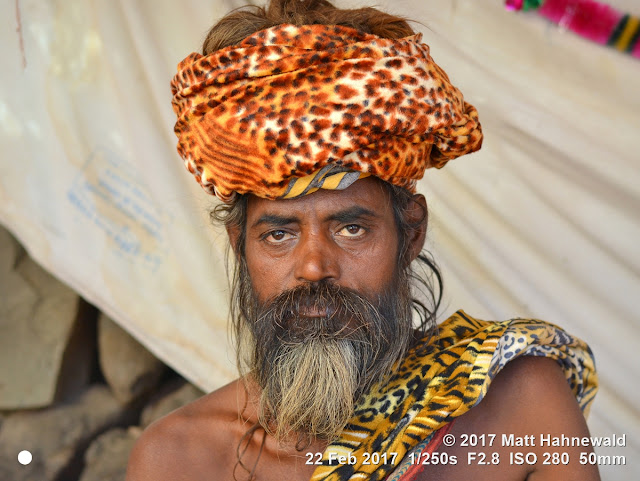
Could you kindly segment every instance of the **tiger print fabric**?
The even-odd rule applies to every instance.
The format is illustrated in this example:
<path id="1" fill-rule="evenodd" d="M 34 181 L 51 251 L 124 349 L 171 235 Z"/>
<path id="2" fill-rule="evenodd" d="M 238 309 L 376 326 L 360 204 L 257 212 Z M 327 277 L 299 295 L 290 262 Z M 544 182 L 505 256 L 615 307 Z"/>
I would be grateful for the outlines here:
<path id="1" fill-rule="evenodd" d="M 515 319 L 502 322 L 479 321 L 459 311 L 439 326 L 439 334 L 424 340 L 425 344 L 410 351 L 397 372 L 389 382 L 369 393 L 360 404 L 338 440 L 331 444 L 323 454 L 323 465 L 317 466 L 311 481 L 382 480 L 392 472 L 408 452 L 435 432 L 466 412 L 482 400 L 496 374 L 510 361 L 521 355 L 553 357 L 562 367 L 567 381 L 586 416 L 597 390 L 597 377 L 592 353 L 585 343 L 552 324 L 537 320 Z M 363 464 L 364 453 L 386 454 L 389 462 L 392 458 L 391 453 L 398 453 L 395 464 Z M 356 464 L 328 464 L 332 452 L 334 457 L 353 454 Z"/>
<path id="2" fill-rule="evenodd" d="M 291 192 L 309 193 L 308 185 L 323 168 L 330 166 L 343 179 L 345 172 L 367 173 L 412 191 L 427 167 L 443 167 L 449 160 L 481 148 L 482 134 L 476 110 L 449 81 L 447 74 L 433 61 L 419 34 L 393 41 L 346 27 L 318 25 L 298 26 L 284 24 L 254 33 L 240 43 L 204 56 L 194 52 L 180 63 L 171 84 L 173 98 L 172 103 L 177 119 L 174 130 L 178 138 L 177 149 L 188 169 L 206 191 L 228 202 L 238 193 L 250 193 L 268 199 L 294 197 Z M 327 182 L 322 188 L 343 188 L 356 178 L 348 178 L 344 181 Z M 296 187 L 295 182 L 306 177 L 305 185 Z"/>
<path id="3" fill-rule="evenodd" d="M 451 422 L 429 435 L 422 441 L 405 455 L 401 462 L 384 481 L 409 481 L 415 479 L 424 469 L 426 465 L 414 461 L 424 459 L 426 455 L 430 455 L 438 451 L 442 444 L 444 436 L 449 433 L 455 422 Z"/>

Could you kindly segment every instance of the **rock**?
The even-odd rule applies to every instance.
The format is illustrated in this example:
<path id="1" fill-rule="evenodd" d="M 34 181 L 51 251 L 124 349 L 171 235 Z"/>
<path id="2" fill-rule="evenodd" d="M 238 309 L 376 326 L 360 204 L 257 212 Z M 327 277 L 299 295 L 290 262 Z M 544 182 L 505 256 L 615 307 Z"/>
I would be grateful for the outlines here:
<path id="1" fill-rule="evenodd" d="M 13 269 L 21 257 L 25 254 L 24 250 L 17 240 L 13 237 L 9 231 L 0 225 L 0 273 L 4 273 Z"/>
<path id="2" fill-rule="evenodd" d="M 19 257 L 20 246 L 7 230 L 0 226 L 0 409 L 15 407 L 6 402 L 6 396 L 10 396 L 12 392 L 4 393 L 5 389 L 9 391 L 15 387 L 11 383 L 16 374 L 15 363 L 17 352 L 15 352 L 19 340 L 12 338 L 15 324 L 21 323 L 29 317 L 38 298 L 37 294 L 23 278 L 14 271 Z"/>
<path id="3" fill-rule="evenodd" d="M 135 442 L 142 432 L 141 427 L 133 426 L 127 429 L 119 428 L 110 430 L 101 435 L 92 442 L 85 454 L 85 467 L 79 481 L 123 481 L 125 478 L 127 464 L 130 452 Z"/>
<path id="4" fill-rule="evenodd" d="M 103 313 L 98 319 L 98 346 L 100 366 L 103 374 L 117 399 L 124 403 L 132 402 L 156 387 L 165 369 L 165 365 L 144 347 Z"/>
<path id="5" fill-rule="evenodd" d="M 0 409 L 12 409 L 35 408 L 50 405 L 55 401 L 69 398 L 88 382 L 92 364 L 94 339 L 90 321 L 82 318 L 86 310 L 79 309 L 80 299 L 77 294 L 45 271 L 28 256 L 22 256 L 15 267 L 5 257 L 2 263 L 9 270 L 0 271 Z M 59 379 L 70 379 L 70 383 L 59 385 Z M 74 362 L 64 362 L 70 358 Z"/>
<path id="6" fill-rule="evenodd" d="M 173 380 L 165 386 L 163 386 L 162 392 L 151 400 L 143 410 L 141 416 L 140 425 L 144 428 L 156 420 L 166 415 L 172 411 L 185 405 L 197 399 L 205 393 L 183 379 Z"/>
<path id="7" fill-rule="evenodd" d="M 55 400 L 61 402 L 72 400 L 85 391 L 91 380 L 91 376 L 97 368 L 96 338 L 98 309 L 83 299 L 79 297 L 76 321 L 68 341 L 61 363 Z"/>
<path id="8" fill-rule="evenodd" d="M 137 413 L 126 410 L 105 385 L 93 385 L 73 402 L 54 406 L 48 409 L 33 411 L 21 411 L 9 414 L 5 419 L 0 430 L 0 480 L 29 481 L 33 480 L 52 481 L 66 479 L 77 479 L 80 471 L 82 455 L 91 439 L 110 428 L 133 422 Z M 31 451 L 34 460 L 27 466 L 20 465 L 17 460 L 18 453 L 23 450 Z"/>

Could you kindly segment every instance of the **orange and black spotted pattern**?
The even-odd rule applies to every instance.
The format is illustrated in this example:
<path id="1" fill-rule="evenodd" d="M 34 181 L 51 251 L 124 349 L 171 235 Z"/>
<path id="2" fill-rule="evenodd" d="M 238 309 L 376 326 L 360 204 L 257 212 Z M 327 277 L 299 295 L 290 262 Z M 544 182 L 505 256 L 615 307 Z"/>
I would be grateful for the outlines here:
<path id="1" fill-rule="evenodd" d="M 207 56 L 193 53 L 180 63 L 172 81 L 173 107 L 178 119 L 174 130 L 179 140 L 177 148 L 187 167 L 206 191 L 228 202 L 237 193 L 250 193 L 270 199 L 303 195 L 316 189 L 294 185 L 298 178 L 313 179 L 315 173 L 322 170 L 324 180 L 328 165 L 341 179 L 326 182 L 321 188 L 344 188 L 348 183 L 343 180 L 344 172 L 358 172 L 374 176 L 412 191 L 427 167 L 441 167 L 450 160 L 481 148 L 482 134 L 476 109 L 464 101 L 462 93 L 450 83 L 447 74 L 430 58 L 428 46 L 422 43 L 420 35 L 394 40 L 360 32 L 348 27 L 319 25 L 299 26 L 284 24 L 255 33 L 237 45 L 225 48 Z"/>

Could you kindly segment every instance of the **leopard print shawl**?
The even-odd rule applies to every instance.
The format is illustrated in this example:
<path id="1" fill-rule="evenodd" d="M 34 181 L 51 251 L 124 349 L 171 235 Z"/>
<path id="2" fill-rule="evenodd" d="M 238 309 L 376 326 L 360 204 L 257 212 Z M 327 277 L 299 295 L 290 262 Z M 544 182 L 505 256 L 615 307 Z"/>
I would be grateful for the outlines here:
<path id="1" fill-rule="evenodd" d="M 542 356 L 555 359 L 563 369 L 568 383 L 586 416 L 597 391 L 597 378 L 593 356 L 587 344 L 554 325 L 543 321 L 528 319 L 516 319 L 500 322 L 489 322 L 475 319 L 460 311 L 439 325 L 439 332 L 411 350 L 394 376 L 381 387 L 373 389 L 360 403 L 339 439 L 331 444 L 323 454 L 323 464 L 316 468 L 311 481 L 381 480 L 386 478 L 409 452 L 426 439 L 480 402 L 498 372 L 509 362 L 519 356 Z M 330 463 L 330 459 L 353 455 L 354 463 Z M 371 463 L 372 453 L 378 453 L 379 464 Z"/>

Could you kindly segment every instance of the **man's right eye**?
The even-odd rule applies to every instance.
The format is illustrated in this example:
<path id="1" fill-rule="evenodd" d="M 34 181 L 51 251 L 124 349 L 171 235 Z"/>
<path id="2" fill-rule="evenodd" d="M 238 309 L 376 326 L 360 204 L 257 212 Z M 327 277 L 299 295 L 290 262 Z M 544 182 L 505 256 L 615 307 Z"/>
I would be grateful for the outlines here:
<path id="1" fill-rule="evenodd" d="M 281 230 L 276 230 L 266 233 L 262 238 L 268 242 L 275 243 L 279 243 L 287 240 L 291 238 L 291 234 L 285 231 Z"/>

